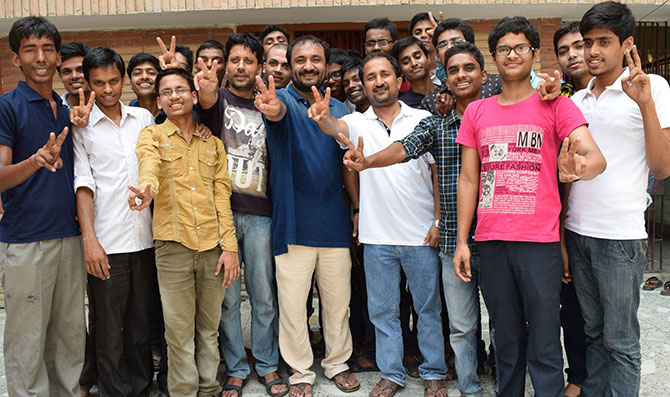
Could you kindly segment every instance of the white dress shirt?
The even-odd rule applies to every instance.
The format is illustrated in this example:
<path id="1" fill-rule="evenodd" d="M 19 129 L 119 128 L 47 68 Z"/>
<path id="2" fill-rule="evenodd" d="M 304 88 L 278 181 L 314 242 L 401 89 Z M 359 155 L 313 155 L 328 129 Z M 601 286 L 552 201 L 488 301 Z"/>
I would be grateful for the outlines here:
<path id="1" fill-rule="evenodd" d="M 153 247 L 151 227 L 151 213 L 149 208 L 139 211 L 131 211 L 127 203 L 127 198 L 130 192 L 128 186 L 138 186 L 138 161 L 135 150 L 140 131 L 148 125 L 154 124 L 154 119 L 150 112 L 142 108 L 121 105 L 122 118 L 119 127 L 94 104 L 90 116 L 87 128 L 73 128 L 74 150 L 75 157 L 74 166 L 74 189 L 89 188 L 94 194 L 94 225 L 97 238 L 107 254 L 130 253 Z"/>

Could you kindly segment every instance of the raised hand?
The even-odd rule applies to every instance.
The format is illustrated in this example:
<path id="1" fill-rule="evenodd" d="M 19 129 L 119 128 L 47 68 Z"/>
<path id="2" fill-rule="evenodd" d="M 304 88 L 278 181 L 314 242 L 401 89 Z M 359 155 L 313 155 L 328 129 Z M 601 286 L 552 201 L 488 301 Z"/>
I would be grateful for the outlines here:
<path id="1" fill-rule="evenodd" d="M 265 85 L 260 76 L 256 76 L 257 85 L 260 92 L 254 99 L 254 104 L 259 111 L 265 115 L 271 117 L 278 117 L 281 113 L 281 102 L 276 93 L 274 78 L 270 75 L 268 78 L 268 86 Z"/>
<path id="2" fill-rule="evenodd" d="M 36 169 L 43 167 L 52 172 L 56 172 L 56 170 L 62 168 L 62 161 L 60 157 L 60 153 L 61 147 L 69 131 L 68 127 L 64 127 L 60 134 L 56 137 L 55 133 L 51 132 L 47 143 L 28 159 L 30 163 Z"/>
<path id="3" fill-rule="evenodd" d="M 446 93 L 437 93 L 436 109 L 442 116 L 446 117 L 450 113 L 453 108 L 455 104 L 454 98 L 450 94 Z"/>
<path id="4" fill-rule="evenodd" d="M 322 96 L 316 86 L 312 86 L 311 89 L 314 96 L 315 101 L 308 110 L 308 116 L 313 120 L 318 123 L 326 121 L 330 118 L 330 113 L 329 106 L 330 102 L 331 94 L 330 88 L 326 88 L 325 96 Z"/>
<path id="5" fill-rule="evenodd" d="M 626 58 L 630 73 L 630 75 L 622 79 L 622 88 L 625 93 L 639 105 L 643 105 L 647 103 L 652 99 L 650 79 L 641 69 L 641 61 L 635 45 L 633 45 L 631 49 L 626 53 Z"/>
<path id="6" fill-rule="evenodd" d="M 196 128 L 196 132 L 200 137 L 202 139 L 207 139 L 211 137 L 213 135 L 211 130 L 205 125 L 201 123 L 199 124 L 198 124 Z"/>
<path id="7" fill-rule="evenodd" d="M 569 183 L 580 179 L 585 171 L 587 162 L 585 157 L 578 154 L 576 151 L 582 141 L 578 137 L 572 145 L 570 145 L 569 138 L 566 137 L 563 142 L 558 158 L 559 180 L 563 183 Z M 569 151 L 568 146 L 570 146 Z"/>
<path id="8" fill-rule="evenodd" d="M 443 12 L 440 11 L 438 15 L 438 22 L 435 22 L 435 19 L 431 11 L 429 11 L 428 14 L 429 18 L 428 20 L 431 24 L 434 30 L 436 28 L 439 23 L 443 22 L 444 18 Z"/>
<path id="9" fill-rule="evenodd" d="M 159 62 L 162 69 L 178 68 L 183 66 L 176 60 L 176 37 L 173 35 L 171 39 L 170 49 L 168 50 L 161 38 L 157 36 L 156 40 L 160 48 L 161 48 L 162 54 L 159 58 Z"/>
<path id="10" fill-rule="evenodd" d="M 233 282 L 239 278 L 240 274 L 240 269 L 239 260 L 237 252 L 226 251 L 222 251 L 222 252 L 218 261 L 216 270 L 214 275 L 218 275 L 223 267 L 224 275 L 224 280 L 222 286 L 225 288 L 229 287 Z"/>
<path id="11" fill-rule="evenodd" d="M 211 67 L 208 68 L 204 61 L 199 57 L 197 61 L 198 66 L 199 70 L 194 79 L 194 83 L 197 91 L 202 92 L 210 93 L 214 93 L 218 87 L 219 83 L 218 78 L 216 72 L 218 64 L 216 60 L 213 61 Z"/>
<path id="12" fill-rule="evenodd" d="M 343 159 L 343 163 L 350 171 L 355 170 L 360 172 L 366 169 L 368 165 L 367 160 L 364 155 L 363 152 L 364 145 L 362 136 L 359 136 L 358 143 L 358 147 L 354 147 L 348 137 L 341 133 L 338 133 L 339 141 L 345 144 L 349 149 L 345 154 Z"/>
<path id="13" fill-rule="evenodd" d="M 73 126 L 77 127 L 84 128 L 88 125 L 90 113 L 95 102 L 95 92 L 91 91 L 89 99 L 86 103 L 84 92 L 82 88 L 78 89 L 79 101 L 79 105 L 72 108 L 70 112 L 70 121 Z"/>
<path id="14" fill-rule="evenodd" d="M 553 77 L 545 73 L 537 73 L 537 76 L 543 79 L 538 85 L 537 90 L 540 99 L 545 100 L 552 100 L 556 98 L 560 95 L 561 85 L 561 75 L 558 70 L 554 70 Z"/>
<path id="15" fill-rule="evenodd" d="M 154 197 L 154 193 L 151 187 L 151 184 L 147 184 L 144 189 L 138 188 L 131 186 L 127 186 L 131 192 L 128 198 L 128 203 L 131 210 L 135 210 L 139 211 L 149 206 Z M 140 204 L 136 203 L 139 198 Z"/>

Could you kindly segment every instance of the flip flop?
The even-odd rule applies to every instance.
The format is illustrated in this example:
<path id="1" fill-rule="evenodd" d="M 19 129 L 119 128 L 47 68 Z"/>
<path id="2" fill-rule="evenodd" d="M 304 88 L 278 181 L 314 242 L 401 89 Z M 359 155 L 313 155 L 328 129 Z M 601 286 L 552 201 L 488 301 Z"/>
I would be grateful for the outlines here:
<path id="1" fill-rule="evenodd" d="M 375 387 L 379 387 L 380 391 L 381 391 L 382 396 L 386 390 L 391 390 L 391 395 L 390 393 L 388 397 L 392 397 L 403 387 L 391 381 L 386 379 L 381 379 L 376 385 Z"/>
<path id="2" fill-rule="evenodd" d="M 288 383 L 277 374 L 278 378 L 273 380 L 269 382 L 266 382 L 265 377 L 259 375 L 257 372 L 256 374 L 258 382 L 264 386 L 267 394 L 273 397 L 281 397 L 289 393 L 290 387 Z M 272 393 L 271 388 L 276 385 L 280 385 L 281 384 L 286 385 L 286 391 L 276 393 Z"/>
<path id="3" fill-rule="evenodd" d="M 341 376 L 345 378 L 346 379 L 348 379 L 351 374 L 351 373 L 348 369 L 337 374 L 331 378 L 331 380 L 339 390 L 345 393 L 349 393 L 357 391 L 360 387 L 360 383 L 357 379 L 356 381 L 353 385 L 346 387 L 339 383 L 336 379 L 337 376 Z"/>
<path id="4" fill-rule="evenodd" d="M 237 397 L 242 397 L 243 395 L 242 389 L 244 388 L 247 382 L 247 378 L 246 380 L 245 378 L 240 386 L 224 383 L 222 386 L 222 392 L 225 391 L 233 390 L 237 393 Z"/>
<path id="5" fill-rule="evenodd" d="M 661 280 L 657 277 L 653 276 L 646 280 L 644 284 L 643 285 L 642 289 L 648 291 L 652 291 L 656 289 L 661 287 L 663 285 L 663 281 Z"/>
<path id="6" fill-rule="evenodd" d="M 664 284 L 663 289 L 660 293 L 664 296 L 670 296 L 670 281 Z"/>
<path id="7" fill-rule="evenodd" d="M 447 389 L 446 384 L 446 380 L 442 379 L 443 380 L 428 380 L 424 381 L 424 396 L 428 396 L 429 395 L 429 391 L 432 392 L 432 396 L 436 395 L 438 391 Z"/>

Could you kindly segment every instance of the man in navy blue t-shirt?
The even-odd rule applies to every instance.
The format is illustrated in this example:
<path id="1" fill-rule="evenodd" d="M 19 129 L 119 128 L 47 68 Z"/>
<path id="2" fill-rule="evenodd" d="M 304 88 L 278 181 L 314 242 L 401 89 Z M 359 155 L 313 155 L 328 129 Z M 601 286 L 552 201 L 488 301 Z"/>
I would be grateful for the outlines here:
<path id="1" fill-rule="evenodd" d="M 52 88 L 53 77 L 60 62 L 61 37 L 55 26 L 42 17 L 26 17 L 15 22 L 9 34 L 13 65 L 22 69 L 24 77 L 16 89 L 0 97 L 0 169 L 0 188 L 6 213 L 0 221 L 0 258 L 4 272 L 4 287 L 7 317 L 4 338 L 5 368 L 9 395 L 80 395 L 78 382 L 84 358 L 84 270 L 79 229 L 75 216 L 75 197 L 73 187 L 73 148 L 71 136 L 67 134 L 70 123 L 67 108 Z"/>
<path id="2" fill-rule="evenodd" d="M 315 273 L 324 309 L 322 313 L 327 354 L 322 363 L 326 374 L 341 391 L 355 391 L 361 386 L 349 371 L 346 362 L 353 350 L 348 322 L 351 264 L 349 253 L 350 239 L 349 216 L 344 200 L 342 186 L 342 151 L 334 140 L 321 133 L 316 123 L 307 116 L 307 110 L 314 101 L 311 86 L 321 87 L 324 80 L 330 51 L 326 43 L 312 36 L 301 36 L 288 47 L 287 55 L 291 68 L 292 84 L 276 93 L 273 78 L 269 75 L 267 89 L 260 77 L 255 78 L 262 93 L 256 96 L 255 105 L 264 115 L 270 164 L 269 182 L 273 206 L 271 230 L 276 267 L 279 309 L 279 346 L 283 359 L 294 370 L 290 379 L 292 396 L 311 396 L 315 375 L 310 369 L 313 359 L 307 331 L 305 302 L 311 287 L 312 274 Z M 349 113 L 340 101 L 331 99 L 329 112 L 337 118 Z"/>

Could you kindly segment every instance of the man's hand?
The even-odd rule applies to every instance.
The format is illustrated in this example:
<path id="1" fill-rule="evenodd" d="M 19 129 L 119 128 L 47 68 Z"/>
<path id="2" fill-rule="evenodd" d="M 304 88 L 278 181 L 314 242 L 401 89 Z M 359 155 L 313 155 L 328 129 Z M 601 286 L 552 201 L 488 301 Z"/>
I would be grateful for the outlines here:
<path id="1" fill-rule="evenodd" d="M 222 251 L 217 266 L 215 274 L 218 276 L 223 265 L 224 276 L 224 280 L 222 284 L 223 288 L 228 288 L 233 282 L 239 278 L 240 274 L 240 268 L 238 254 L 237 252 L 226 251 Z"/>
<path id="2" fill-rule="evenodd" d="M 128 203 L 131 210 L 135 210 L 140 211 L 149 206 L 154 197 L 154 193 L 151 187 L 151 184 L 147 184 L 144 189 L 138 188 L 131 186 L 127 186 L 131 192 L 128 198 Z M 139 199 L 140 203 L 138 205 L 137 200 Z"/>
<path id="3" fill-rule="evenodd" d="M 325 96 L 322 96 L 316 86 L 312 86 L 311 88 L 315 101 L 308 110 L 308 117 L 315 121 L 317 123 L 326 122 L 330 117 L 330 112 L 329 107 L 331 95 L 331 89 L 326 87 Z"/>
<path id="4" fill-rule="evenodd" d="M 431 23 L 433 29 L 433 33 L 438 24 L 442 22 L 443 22 L 444 18 L 443 12 L 440 11 L 438 17 L 438 22 L 435 22 L 435 19 L 431 11 L 428 12 L 429 20 L 428 18 L 429 23 Z"/>
<path id="5" fill-rule="evenodd" d="M 563 263 L 563 271 L 562 282 L 565 284 L 572 282 L 572 279 L 569 266 L 569 258 L 566 245 L 564 240 L 561 240 L 560 244 L 561 246 L 562 255 Z"/>
<path id="6" fill-rule="evenodd" d="M 630 73 L 628 77 L 623 78 L 621 82 L 623 91 L 640 106 L 645 105 L 652 100 L 651 87 L 649 76 L 644 73 L 641 68 L 641 61 L 635 45 L 626 54 L 626 58 Z"/>
<path id="7" fill-rule="evenodd" d="M 348 146 L 349 150 L 345 154 L 343 159 L 343 163 L 350 171 L 355 170 L 360 172 L 366 169 L 368 165 L 367 160 L 363 153 L 363 149 L 364 145 L 362 136 L 359 136 L 358 147 L 354 147 L 351 142 L 343 133 L 338 134 L 339 140 L 343 143 Z"/>
<path id="8" fill-rule="evenodd" d="M 218 78 L 216 72 L 218 63 L 215 59 L 212 63 L 211 68 L 208 68 L 204 61 L 199 57 L 197 61 L 199 72 L 195 75 L 194 82 L 196 90 L 208 93 L 215 93 L 219 85 Z"/>
<path id="9" fill-rule="evenodd" d="M 90 94 L 89 100 L 86 104 L 84 92 L 82 88 L 78 89 L 79 101 L 79 105 L 72 108 L 70 112 L 70 121 L 72 125 L 77 127 L 84 128 L 88 125 L 89 119 L 90 114 L 95 101 L 95 92 L 92 91 Z"/>
<path id="10" fill-rule="evenodd" d="M 455 101 L 453 97 L 449 94 L 445 92 L 446 93 L 438 93 L 436 96 L 437 101 L 436 102 L 436 110 L 445 118 L 451 111 L 455 105 Z"/>
<path id="11" fill-rule="evenodd" d="M 470 251 L 468 246 L 463 244 L 457 244 L 452 262 L 456 276 L 460 279 L 465 282 L 470 282 L 472 277 L 471 271 L 470 258 Z"/>
<path id="12" fill-rule="evenodd" d="M 424 240 L 423 244 L 425 245 L 429 245 L 430 247 L 437 248 L 439 243 L 439 230 L 436 226 L 431 226 Z"/>
<path id="13" fill-rule="evenodd" d="M 88 237 L 82 237 L 84 252 L 84 256 L 87 273 L 102 280 L 110 279 L 109 270 L 111 267 L 108 262 L 108 258 L 103 248 L 95 236 Z"/>
<path id="14" fill-rule="evenodd" d="M 52 172 L 56 172 L 56 170 L 62 168 L 63 163 L 60 157 L 60 151 L 63 143 L 68 134 L 68 127 L 64 127 L 60 134 L 56 137 L 55 133 L 51 132 L 47 143 L 28 159 L 30 163 L 34 168 L 40 169 L 42 166 Z"/>
<path id="15" fill-rule="evenodd" d="M 163 70 L 173 68 L 179 68 L 183 66 L 177 61 L 176 56 L 176 37 L 173 35 L 171 39 L 170 49 L 168 50 L 161 38 L 157 36 L 156 40 L 163 54 L 158 58 L 160 65 Z"/>
<path id="16" fill-rule="evenodd" d="M 561 76 L 559 70 L 554 70 L 553 77 L 545 73 L 537 73 L 537 76 L 544 80 L 538 83 L 537 92 L 541 100 L 552 100 L 558 97 L 560 93 L 561 87 Z"/>
<path id="17" fill-rule="evenodd" d="M 211 137 L 213 135 L 211 130 L 205 125 L 201 123 L 197 125 L 196 129 L 196 133 L 200 136 L 201 139 L 207 139 Z"/>
<path id="18" fill-rule="evenodd" d="M 559 180 L 563 183 L 573 182 L 581 178 L 586 168 L 587 162 L 585 157 L 578 154 L 576 151 L 581 142 L 581 139 L 577 138 L 571 146 L 568 138 L 566 137 L 563 142 L 558 158 L 558 162 Z M 568 146 L 570 147 L 568 151 Z"/>
<path id="19" fill-rule="evenodd" d="M 257 85 L 260 92 L 254 99 L 254 104 L 259 111 L 265 115 L 271 117 L 278 117 L 281 113 L 281 102 L 276 94 L 274 79 L 271 74 L 268 78 L 268 87 L 264 84 L 260 76 L 256 76 Z"/>

